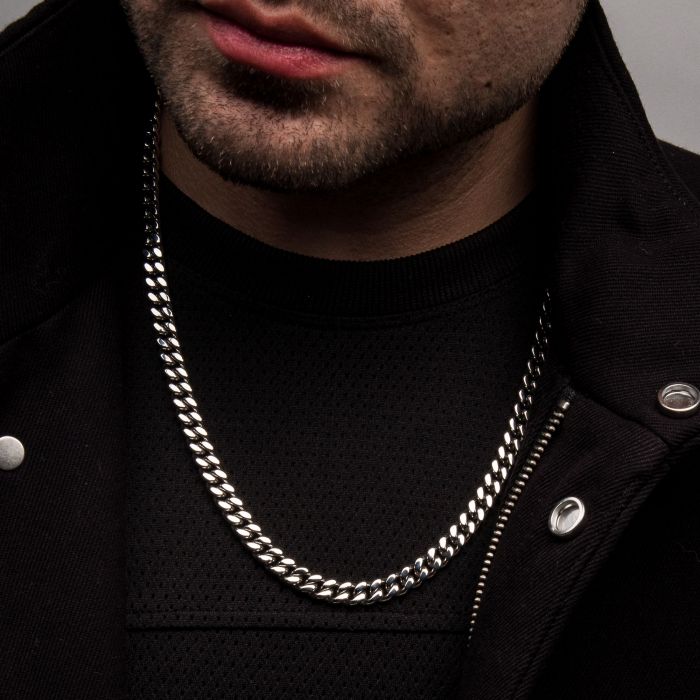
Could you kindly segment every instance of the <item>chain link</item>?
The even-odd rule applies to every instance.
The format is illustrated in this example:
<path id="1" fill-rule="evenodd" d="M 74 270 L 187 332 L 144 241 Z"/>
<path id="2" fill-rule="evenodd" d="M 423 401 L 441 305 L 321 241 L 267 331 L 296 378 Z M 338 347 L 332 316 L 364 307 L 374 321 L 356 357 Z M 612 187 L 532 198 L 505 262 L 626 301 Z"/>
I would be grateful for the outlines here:
<path id="1" fill-rule="evenodd" d="M 238 538 L 258 561 L 270 572 L 294 588 L 316 599 L 338 604 L 365 605 L 388 601 L 420 586 L 448 564 L 476 533 L 500 493 L 518 454 L 533 402 L 533 395 L 544 364 L 550 327 L 549 292 L 545 296 L 527 366 L 513 411 L 495 458 L 465 510 L 434 547 L 401 570 L 369 582 L 340 582 L 309 571 L 276 547 L 253 520 L 215 454 L 191 387 L 176 329 L 164 264 L 160 232 L 159 197 L 160 147 L 160 106 L 158 102 L 146 134 L 143 162 L 143 199 L 146 237 L 144 264 L 148 297 L 162 362 L 184 436 L 209 493 Z"/>

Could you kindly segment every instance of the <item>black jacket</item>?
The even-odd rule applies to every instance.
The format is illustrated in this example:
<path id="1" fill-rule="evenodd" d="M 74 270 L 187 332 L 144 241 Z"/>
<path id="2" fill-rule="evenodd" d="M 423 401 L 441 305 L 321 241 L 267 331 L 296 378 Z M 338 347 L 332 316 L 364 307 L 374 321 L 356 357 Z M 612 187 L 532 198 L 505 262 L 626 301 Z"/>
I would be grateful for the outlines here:
<path id="1" fill-rule="evenodd" d="M 671 381 L 700 382 L 700 158 L 655 140 L 599 7 L 594 1 L 575 40 L 543 90 L 541 189 L 549 198 L 557 240 L 552 286 L 556 348 L 569 380 L 567 416 L 521 494 L 496 551 L 463 674 L 462 696 L 476 698 L 688 698 L 700 695 L 700 414 L 682 419 L 664 416 L 657 407 L 657 389 Z M 0 472 L 0 698 L 122 698 L 125 638 L 123 529 L 125 413 L 121 362 L 124 338 L 117 271 L 139 259 L 141 244 L 140 162 L 144 123 L 151 108 L 152 90 L 115 0 L 50 0 L 0 35 L 0 435 L 17 435 L 28 449 L 25 461 L 16 471 Z M 586 522 L 571 540 L 556 540 L 545 527 L 553 505 L 565 496 L 578 496 L 587 506 Z"/>

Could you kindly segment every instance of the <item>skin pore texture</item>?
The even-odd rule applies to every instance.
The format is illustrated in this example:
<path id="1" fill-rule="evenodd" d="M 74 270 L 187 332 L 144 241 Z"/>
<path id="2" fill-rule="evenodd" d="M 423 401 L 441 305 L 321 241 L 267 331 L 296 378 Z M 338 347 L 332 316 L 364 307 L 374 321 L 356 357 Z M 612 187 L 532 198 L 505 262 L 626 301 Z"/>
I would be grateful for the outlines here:
<path id="1" fill-rule="evenodd" d="M 200 0 L 122 0 L 141 51 L 163 99 L 162 169 L 177 187 L 215 217 L 265 243 L 298 253 L 330 259 L 365 260 L 394 258 L 415 254 L 456 241 L 496 221 L 518 204 L 535 186 L 534 163 L 538 89 L 560 57 L 577 26 L 586 0 Z M 313 78 L 285 77 L 232 61 L 219 52 L 205 28 L 212 9 L 252 12 L 265 21 L 293 18 L 307 23 L 353 55 L 336 72 Z"/>

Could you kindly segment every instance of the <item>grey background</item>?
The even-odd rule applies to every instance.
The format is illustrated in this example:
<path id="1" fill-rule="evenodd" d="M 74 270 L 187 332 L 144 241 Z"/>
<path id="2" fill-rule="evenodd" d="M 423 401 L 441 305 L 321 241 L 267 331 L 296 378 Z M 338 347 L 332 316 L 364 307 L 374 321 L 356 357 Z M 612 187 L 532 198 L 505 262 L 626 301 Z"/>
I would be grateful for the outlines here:
<path id="1" fill-rule="evenodd" d="M 602 0 L 624 58 L 634 78 L 654 129 L 660 137 L 700 153 L 700 0 Z M 37 0 L 0 0 L 0 28 L 22 15 L 35 4 Z"/>

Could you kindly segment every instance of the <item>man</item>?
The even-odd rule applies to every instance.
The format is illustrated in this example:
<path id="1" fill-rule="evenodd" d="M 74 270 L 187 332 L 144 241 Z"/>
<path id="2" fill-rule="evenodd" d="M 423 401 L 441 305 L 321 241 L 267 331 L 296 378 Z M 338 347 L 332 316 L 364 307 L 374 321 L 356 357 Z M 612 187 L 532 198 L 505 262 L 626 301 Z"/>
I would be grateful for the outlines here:
<path id="1" fill-rule="evenodd" d="M 1 140 L 0 425 L 2 696 L 12 698 L 436 697 L 505 698 L 695 697 L 700 687 L 697 465 L 700 442 L 700 160 L 654 138 L 596 1 L 463 0 L 122 0 L 49 0 L 3 34 L 0 45 Z"/>

